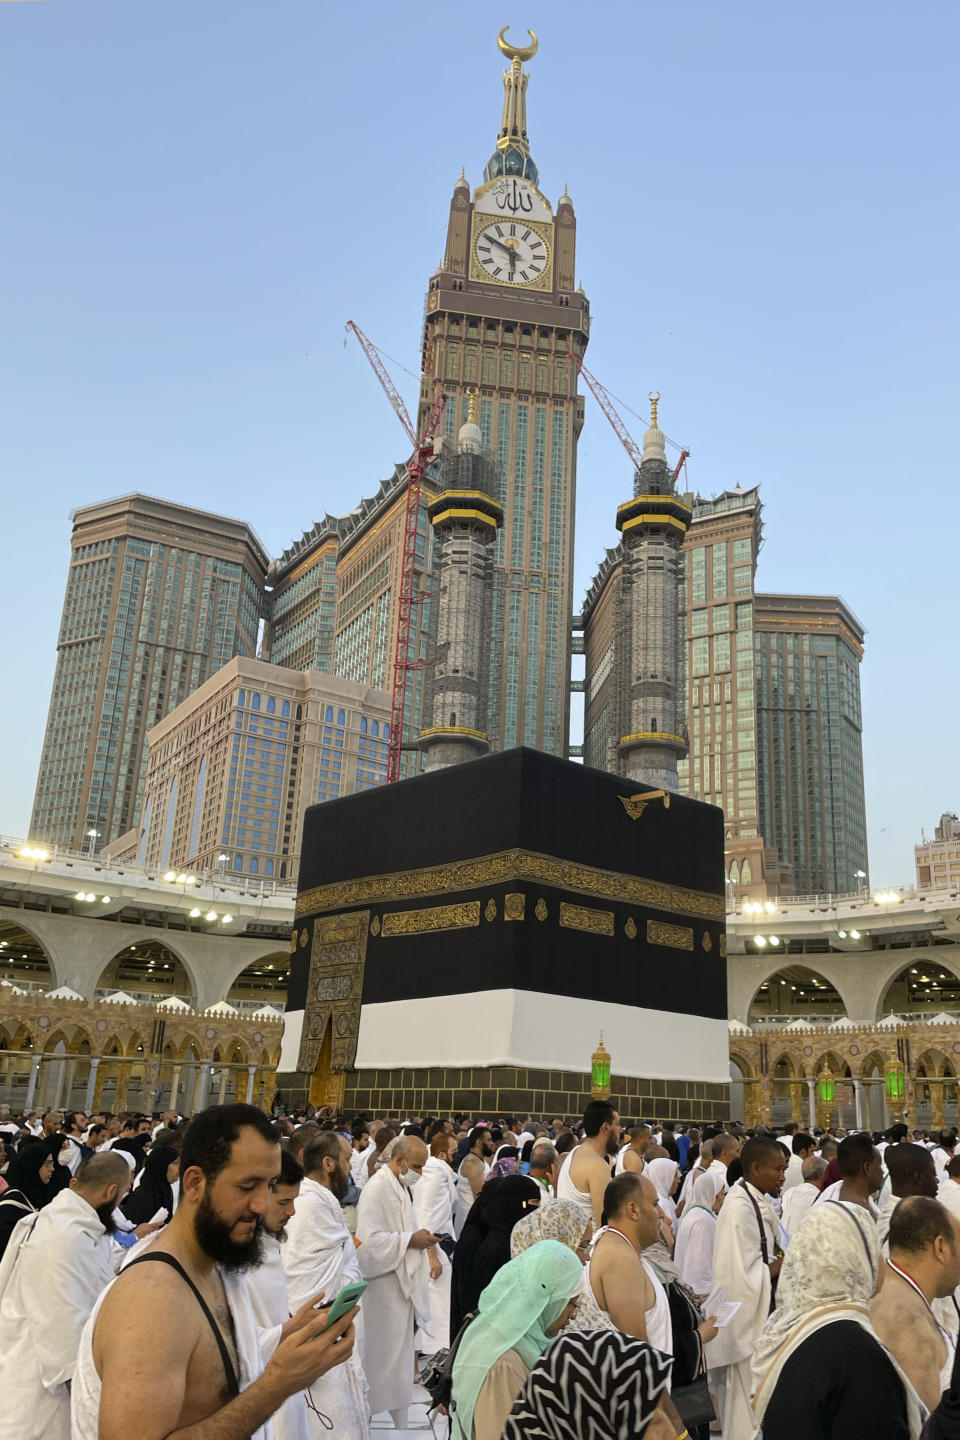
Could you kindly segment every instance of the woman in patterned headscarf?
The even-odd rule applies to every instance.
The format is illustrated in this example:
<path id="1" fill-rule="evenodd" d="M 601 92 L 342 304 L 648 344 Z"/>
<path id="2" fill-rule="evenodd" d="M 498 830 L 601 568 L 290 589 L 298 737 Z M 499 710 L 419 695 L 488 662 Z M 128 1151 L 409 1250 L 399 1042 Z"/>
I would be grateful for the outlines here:
<path id="1" fill-rule="evenodd" d="M 876 1288 L 879 1260 L 876 1226 L 866 1209 L 828 1200 L 813 1206 L 790 1243 L 779 1279 L 776 1309 L 771 1313 L 757 1341 L 753 1358 L 753 1419 L 761 1434 L 773 1440 L 830 1440 L 837 1435 L 881 1435 L 888 1440 L 918 1440 L 926 1412 L 908 1379 L 877 1337 L 871 1321 L 869 1302 Z"/>
<path id="2" fill-rule="evenodd" d="M 647 1344 L 613 1329 L 589 1334 L 565 1334 L 553 1342 L 535 1365 L 513 1407 L 503 1433 L 504 1440 L 600 1440 L 633 1440 L 646 1432 L 669 1381 L 672 1360 Z"/>
<path id="3" fill-rule="evenodd" d="M 548 1199 L 536 1210 L 527 1215 L 514 1226 L 510 1242 L 511 1256 L 515 1257 L 539 1241 L 547 1239 L 557 1240 L 575 1252 L 583 1264 L 587 1265 L 589 1260 L 589 1246 L 593 1228 L 592 1219 L 584 1223 L 584 1213 L 581 1207 L 573 1201 Z M 572 1319 L 564 1326 L 565 1331 L 588 1331 L 614 1328 L 609 1315 L 598 1306 L 588 1286 L 577 1298 L 576 1309 Z"/>

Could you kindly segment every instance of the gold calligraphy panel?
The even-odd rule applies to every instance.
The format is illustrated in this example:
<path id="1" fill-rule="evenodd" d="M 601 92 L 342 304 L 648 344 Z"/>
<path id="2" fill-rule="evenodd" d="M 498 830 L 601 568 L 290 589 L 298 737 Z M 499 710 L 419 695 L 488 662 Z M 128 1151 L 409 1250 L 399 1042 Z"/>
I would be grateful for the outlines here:
<path id="1" fill-rule="evenodd" d="M 386 913 L 383 917 L 381 934 L 384 938 L 396 936 L 421 934 L 473 927 L 479 925 L 481 908 L 480 900 L 457 904 Z"/>
<path id="2" fill-rule="evenodd" d="M 646 935 L 648 943 L 679 949 L 692 951 L 694 947 L 694 933 L 692 927 L 686 927 L 648 919 L 646 926 Z"/>
<path id="3" fill-rule="evenodd" d="M 559 923 L 563 927 L 605 936 L 613 936 L 615 932 L 615 919 L 612 911 L 607 911 L 561 902 Z"/>
<path id="4" fill-rule="evenodd" d="M 332 883 L 300 893 L 295 912 L 299 916 L 357 905 L 431 897 L 452 892 L 530 881 L 604 900 L 660 910 L 703 920 L 725 920 L 724 896 L 701 892 L 518 849 L 514 849 L 465 861 Z"/>
<path id="5" fill-rule="evenodd" d="M 357 1046 L 370 912 L 365 910 L 323 917 L 314 923 L 306 1003 L 297 1069 L 313 1075 L 317 1068 L 328 1027 L 330 1032 L 330 1072 L 341 1074 L 352 1068 Z"/>

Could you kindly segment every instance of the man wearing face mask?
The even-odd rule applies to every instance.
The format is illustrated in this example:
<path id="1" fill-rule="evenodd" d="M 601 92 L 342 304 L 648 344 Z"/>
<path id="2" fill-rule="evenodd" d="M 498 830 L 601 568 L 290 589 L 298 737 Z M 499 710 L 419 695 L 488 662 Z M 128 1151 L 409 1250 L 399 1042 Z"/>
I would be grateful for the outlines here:
<path id="1" fill-rule="evenodd" d="M 14 1229 L 0 1265 L 0 1350 L 4 1363 L 4 1402 L 0 1410 L 1 1440 L 23 1440 L 30 1435 L 65 1440 L 70 1436 L 70 1394 L 81 1331 L 101 1292 L 113 1278 L 112 1212 L 130 1188 L 131 1172 L 123 1156 L 106 1152 L 83 1160 L 73 1181 L 36 1215 L 26 1215 Z"/>
<path id="2" fill-rule="evenodd" d="M 395 1429 L 406 1429 L 408 1406 L 413 1398 L 415 1324 L 425 1325 L 429 1319 L 428 1261 L 424 1252 L 436 1244 L 439 1236 L 417 1226 L 410 1190 L 418 1181 L 428 1158 L 426 1144 L 415 1136 L 396 1137 L 384 1150 L 380 1168 L 364 1188 L 358 1207 L 357 1231 L 359 1270 L 369 1284 L 364 1299 L 365 1351 L 375 1362 L 369 1373 L 371 1413 L 389 1411 Z"/>
<path id="3" fill-rule="evenodd" d="M 344 1221 L 341 1201 L 350 1185 L 351 1144 L 345 1137 L 334 1132 L 320 1132 L 308 1143 L 303 1152 L 304 1177 L 292 1216 L 287 1222 L 282 1257 L 290 1306 L 294 1311 L 320 1291 L 331 1301 L 345 1285 L 361 1279 L 356 1247 Z M 316 1381 L 309 1392 L 316 1408 L 333 1422 L 334 1431 L 343 1440 L 365 1440 L 369 1433 L 369 1407 L 361 1358 L 363 1339 L 363 1304 L 357 1323 L 358 1345 L 349 1361 Z M 309 1414 L 312 1432 L 322 1434 L 314 1409 Z"/>

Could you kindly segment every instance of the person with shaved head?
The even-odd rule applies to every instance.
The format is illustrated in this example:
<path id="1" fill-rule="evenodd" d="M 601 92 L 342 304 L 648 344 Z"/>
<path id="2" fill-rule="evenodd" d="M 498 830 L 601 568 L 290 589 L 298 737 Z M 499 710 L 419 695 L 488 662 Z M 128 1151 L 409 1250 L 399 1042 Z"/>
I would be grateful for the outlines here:
<path id="1" fill-rule="evenodd" d="M 414 1136 L 398 1136 L 384 1148 L 380 1166 L 361 1193 L 357 1216 L 358 1259 L 361 1274 L 368 1283 L 363 1309 L 371 1414 L 389 1411 L 395 1428 L 406 1430 L 407 1410 L 413 1399 L 415 1325 L 429 1323 L 429 1268 L 425 1251 L 436 1246 L 439 1236 L 417 1225 L 411 1192 L 420 1179 L 429 1155 L 424 1141 Z"/>
<path id="2" fill-rule="evenodd" d="M 101 1292 L 113 1279 L 112 1213 L 129 1189 L 133 1177 L 124 1156 L 106 1151 L 83 1159 L 72 1182 L 38 1213 L 25 1216 L 14 1229 L 0 1265 L 0 1353 L 3 1357 L 4 1399 L 0 1412 L 0 1436 L 5 1440 L 23 1440 L 30 1435 L 59 1440 L 70 1435 L 70 1396 L 81 1332 Z"/>

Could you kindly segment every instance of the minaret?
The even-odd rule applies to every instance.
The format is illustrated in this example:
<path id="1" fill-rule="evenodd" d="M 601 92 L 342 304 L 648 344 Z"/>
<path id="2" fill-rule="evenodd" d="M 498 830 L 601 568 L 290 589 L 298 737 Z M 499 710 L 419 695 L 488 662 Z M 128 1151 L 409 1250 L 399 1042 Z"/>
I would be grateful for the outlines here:
<path id="1" fill-rule="evenodd" d="M 665 452 L 665 437 L 658 425 L 658 394 L 651 393 L 651 426 L 645 433 L 641 465 L 635 475 L 634 498 L 617 509 L 617 527 L 622 531 L 626 624 L 630 658 L 628 699 L 625 708 L 631 733 L 621 736 L 619 746 L 628 778 L 661 789 L 678 792 L 678 761 L 688 755 L 684 685 L 684 639 L 682 621 L 681 547 L 692 517 L 692 506 L 676 495 Z"/>
<path id="2" fill-rule="evenodd" d="M 439 556 L 435 571 L 438 597 L 436 660 L 433 677 L 433 724 L 419 733 L 427 772 L 485 755 L 490 747 L 487 726 L 488 653 L 492 594 L 492 546 L 503 520 L 497 472 L 490 456 L 483 451 L 482 432 L 476 421 L 476 393 L 470 393 L 467 420 L 460 428 L 456 453 L 440 455 L 441 491 L 428 507 Z"/>

